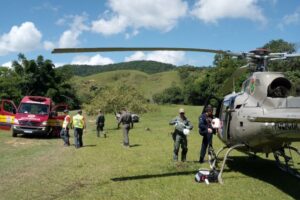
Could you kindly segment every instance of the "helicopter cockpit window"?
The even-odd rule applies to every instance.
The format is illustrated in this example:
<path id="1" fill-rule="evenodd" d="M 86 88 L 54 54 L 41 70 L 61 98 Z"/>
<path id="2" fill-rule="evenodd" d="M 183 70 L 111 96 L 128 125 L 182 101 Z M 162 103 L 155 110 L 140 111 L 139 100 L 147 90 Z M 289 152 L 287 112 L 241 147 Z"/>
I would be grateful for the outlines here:
<path id="1" fill-rule="evenodd" d="M 277 78 L 274 80 L 272 82 L 268 87 L 268 97 L 277 98 L 284 98 L 288 96 L 292 85 L 291 85 L 290 81 L 285 78 L 281 77 L 279 78 Z"/>
<path id="2" fill-rule="evenodd" d="M 243 91 L 246 92 L 249 87 L 249 85 L 250 81 L 248 80 L 244 83 L 243 87 Z"/>

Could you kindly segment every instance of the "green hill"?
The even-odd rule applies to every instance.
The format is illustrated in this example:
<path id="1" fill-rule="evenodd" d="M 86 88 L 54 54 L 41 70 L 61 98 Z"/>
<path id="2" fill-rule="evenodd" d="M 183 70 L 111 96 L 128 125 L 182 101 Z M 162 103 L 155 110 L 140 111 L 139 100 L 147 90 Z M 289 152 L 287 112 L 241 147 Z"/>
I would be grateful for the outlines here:
<path id="1" fill-rule="evenodd" d="M 71 82 L 76 85 L 77 90 L 78 94 L 81 99 L 85 99 L 89 97 L 93 91 L 105 86 L 109 86 L 119 84 L 124 84 L 128 85 L 133 86 L 144 95 L 148 99 L 152 99 L 152 95 L 162 91 L 170 86 L 175 85 L 181 87 L 182 83 L 179 76 L 177 71 L 170 71 L 152 74 L 147 74 L 147 73 L 134 70 L 119 70 L 115 71 L 99 73 L 94 75 L 83 77 L 74 76 Z"/>
<path id="2" fill-rule="evenodd" d="M 103 72 L 119 70 L 136 70 L 151 74 L 172 70 L 176 68 L 176 66 L 169 64 L 153 61 L 132 61 L 130 62 L 124 62 L 115 64 L 103 65 L 98 65 L 94 66 L 88 65 L 66 65 L 57 69 L 58 71 L 65 70 L 71 73 L 76 76 L 87 76 Z"/>

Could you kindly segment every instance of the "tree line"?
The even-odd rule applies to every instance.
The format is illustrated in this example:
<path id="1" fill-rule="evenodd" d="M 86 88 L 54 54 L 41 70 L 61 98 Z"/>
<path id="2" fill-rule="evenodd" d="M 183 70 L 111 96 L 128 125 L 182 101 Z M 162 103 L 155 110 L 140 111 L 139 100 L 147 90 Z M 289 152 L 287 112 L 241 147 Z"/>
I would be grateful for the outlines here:
<path id="1" fill-rule="evenodd" d="M 0 67 L 0 99 L 10 99 L 18 104 L 23 97 L 31 95 L 34 96 L 46 96 L 52 98 L 54 102 L 58 103 L 63 102 L 67 102 L 71 106 L 76 108 L 79 104 L 78 99 L 74 89 L 68 82 L 71 76 L 61 70 L 60 71 L 56 70 L 54 65 L 51 60 L 46 59 L 46 61 L 43 56 L 39 56 L 35 59 L 29 60 L 22 54 L 19 54 L 18 59 L 12 62 L 12 68 Z"/>
<path id="2" fill-rule="evenodd" d="M 13 62 L 12 68 L 0 67 L 0 98 L 13 99 L 17 104 L 24 95 L 46 96 L 52 98 L 56 103 L 65 102 L 74 107 L 78 107 L 83 103 L 78 100 L 83 98 L 79 97 L 70 81 L 74 74 L 84 76 L 94 73 L 124 69 L 133 69 L 142 71 L 148 73 L 156 73 L 171 70 L 176 70 L 183 84 L 180 86 L 174 85 L 157 94 L 152 95 L 155 103 L 162 104 L 170 103 L 176 104 L 203 105 L 207 98 L 212 94 L 220 98 L 229 93 L 235 88 L 235 91 L 239 91 L 243 81 L 249 76 L 249 72 L 239 73 L 235 73 L 238 68 L 247 63 L 245 59 L 234 59 L 230 56 L 221 54 L 216 54 L 214 60 L 213 67 L 204 67 L 186 66 L 176 67 L 172 65 L 151 61 L 136 61 L 103 66 L 78 66 L 68 65 L 56 69 L 52 61 L 39 56 L 35 59 L 29 60 L 22 54 L 19 54 L 18 59 Z M 101 106 L 108 112 L 114 112 L 124 106 L 129 107 L 137 112 L 145 112 L 150 110 L 149 103 L 133 86 L 122 85 L 122 86 L 95 88 L 90 95 L 89 103 L 83 106 L 92 113 L 99 108 L 101 101 Z M 288 60 L 278 60 L 270 63 L 269 67 L 270 71 L 279 71 L 284 72 L 289 80 L 293 83 L 295 91 L 300 94 L 300 57 Z M 287 52 L 292 53 L 296 52 L 296 45 L 280 39 L 271 41 L 262 46 L 272 52 Z M 230 82 L 232 75 L 234 75 L 234 88 L 232 82 Z"/>
<path id="3" fill-rule="evenodd" d="M 173 86 L 153 96 L 153 100 L 157 103 L 162 104 L 168 103 L 175 104 L 182 104 L 203 105 L 207 98 L 211 95 L 221 98 L 234 90 L 231 88 L 235 88 L 235 92 L 238 92 L 241 88 L 242 83 L 250 74 L 251 72 L 235 73 L 237 69 L 247 63 L 245 59 L 239 58 L 235 59 L 230 56 L 221 54 L 215 54 L 213 67 L 207 68 L 199 68 L 191 66 L 176 68 L 183 83 L 183 87 Z M 279 71 L 284 73 L 294 86 L 294 89 L 299 96 L 300 92 L 300 58 L 293 58 L 293 59 L 273 61 L 269 63 L 269 71 Z M 296 45 L 293 43 L 289 43 L 281 39 L 277 40 L 272 40 L 261 47 L 271 51 L 272 52 L 279 52 L 296 53 Z M 234 83 L 229 81 L 233 76 Z"/>

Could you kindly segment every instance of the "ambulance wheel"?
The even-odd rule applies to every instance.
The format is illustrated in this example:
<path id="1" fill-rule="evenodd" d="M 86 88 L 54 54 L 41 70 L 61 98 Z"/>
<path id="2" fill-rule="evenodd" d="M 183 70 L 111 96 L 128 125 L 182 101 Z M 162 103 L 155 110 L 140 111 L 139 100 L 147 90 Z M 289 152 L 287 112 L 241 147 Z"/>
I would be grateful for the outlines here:
<path id="1" fill-rule="evenodd" d="M 16 134 L 13 130 L 12 132 L 12 137 L 17 137 L 17 132 Z"/>

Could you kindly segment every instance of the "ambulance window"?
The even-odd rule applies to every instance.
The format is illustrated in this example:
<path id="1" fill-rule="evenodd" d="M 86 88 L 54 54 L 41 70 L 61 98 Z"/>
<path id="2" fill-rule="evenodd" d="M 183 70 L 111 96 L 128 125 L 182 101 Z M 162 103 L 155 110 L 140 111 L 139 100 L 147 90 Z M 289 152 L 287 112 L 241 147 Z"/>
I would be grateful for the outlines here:
<path id="1" fill-rule="evenodd" d="M 4 111 L 11 113 L 15 113 L 15 109 L 13 105 L 9 102 L 4 102 L 3 107 Z"/>

